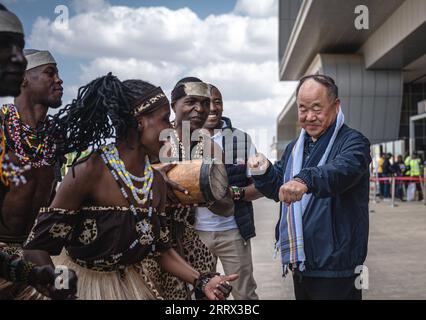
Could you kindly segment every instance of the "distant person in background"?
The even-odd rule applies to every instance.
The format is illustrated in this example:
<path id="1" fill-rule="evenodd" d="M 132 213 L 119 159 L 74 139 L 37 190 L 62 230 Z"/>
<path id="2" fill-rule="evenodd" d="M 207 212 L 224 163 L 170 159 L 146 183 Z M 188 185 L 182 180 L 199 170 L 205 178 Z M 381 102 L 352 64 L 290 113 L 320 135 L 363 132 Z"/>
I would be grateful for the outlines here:
<path id="1" fill-rule="evenodd" d="M 391 153 L 387 153 L 384 157 L 384 160 L 382 166 L 382 177 L 391 177 L 392 175 L 391 164 L 390 159 L 392 158 L 392 154 Z M 383 195 L 384 199 L 388 199 L 391 197 L 390 190 L 390 182 L 389 180 L 385 180 L 383 184 Z"/>
<path id="2" fill-rule="evenodd" d="M 393 172 L 396 177 L 402 177 L 404 174 L 405 170 L 405 166 L 404 161 L 402 155 L 398 155 L 397 160 L 391 167 Z M 395 188 L 395 197 L 403 201 L 404 191 L 404 182 L 402 181 L 396 181 Z"/>
<path id="3" fill-rule="evenodd" d="M 411 175 L 410 168 L 410 164 L 411 158 L 409 153 L 408 152 L 405 154 L 404 163 L 405 168 L 404 175 L 406 177 L 410 177 Z M 404 180 L 404 185 L 406 190 L 408 190 L 408 188 L 410 181 L 406 180 L 405 182 Z"/>
<path id="4" fill-rule="evenodd" d="M 410 167 L 410 176 L 413 178 L 417 178 L 421 177 L 421 164 L 422 162 L 417 152 L 414 152 L 409 163 Z M 418 192 L 419 197 L 418 198 L 419 201 L 423 200 L 422 188 L 422 184 L 419 180 L 417 183 L 416 181 L 416 188 Z"/>
<path id="5" fill-rule="evenodd" d="M 383 153 L 381 153 L 379 158 L 377 162 L 377 169 L 378 177 L 381 178 L 383 177 L 383 165 L 385 158 Z M 379 183 L 379 185 L 380 197 L 384 197 L 384 182 L 380 180 Z"/>
<path id="6" fill-rule="evenodd" d="M 410 169 L 410 164 L 411 158 L 409 154 L 410 153 L 406 153 L 405 159 L 404 160 L 405 170 L 404 175 L 407 176 L 411 176 Z"/>

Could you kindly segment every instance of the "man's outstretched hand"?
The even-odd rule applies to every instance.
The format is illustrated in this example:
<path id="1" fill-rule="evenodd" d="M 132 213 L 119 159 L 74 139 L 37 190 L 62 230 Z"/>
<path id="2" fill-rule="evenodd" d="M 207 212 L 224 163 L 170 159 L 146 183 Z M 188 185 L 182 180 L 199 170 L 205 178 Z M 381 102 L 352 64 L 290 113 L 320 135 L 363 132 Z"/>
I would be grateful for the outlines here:
<path id="1" fill-rule="evenodd" d="M 270 163 L 266 157 L 266 156 L 261 153 L 257 153 L 253 155 L 247 160 L 247 165 L 250 171 L 251 175 L 261 175 L 265 173 L 268 168 Z"/>

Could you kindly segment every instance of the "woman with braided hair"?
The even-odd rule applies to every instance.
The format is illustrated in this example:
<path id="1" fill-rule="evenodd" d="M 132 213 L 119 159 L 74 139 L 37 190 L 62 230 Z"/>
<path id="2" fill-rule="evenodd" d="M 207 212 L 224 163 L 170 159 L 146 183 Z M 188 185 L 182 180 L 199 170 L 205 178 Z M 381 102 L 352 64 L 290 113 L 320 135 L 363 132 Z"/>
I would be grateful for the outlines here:
<path id="1" fill-rule="evenodd" d="M 142 80 L 127 80 L 122 82 L 110 73 L 79 89 L 78 96 L 54 117 L 51 133 L 56 139 L 56 144 L 61 153 L 76 152 L 78 158 L 80 153 L 88 148 L 92 151 L 89 156 L 75 163 L 62 182 L 50 207 L 41 209 L 36 222 L 25 245 L 27 256 L 40 265 L 52 264 L 50 255 L 55 256 L 54 263 L 65 265 L 75 270 L 79 279 L 77 296 L 82 299 L 159 299 L 161 295 L 146 275 L 140 262 L 149 254 L 155 253 L 163 268 L 186 282 L 194 284 L 199 296 L 205 296 L 210 299 L 224 299 L 230 292 L 231 288 L 228 282 L 237 279 L 237 275 L 225 276 L 201 274 L 184 261 L 169 245 L 169 235 L 165 220 L 165 209 L 166 185 L 161 175 L 150 166 L 149 156 L 158 156 L 162 143 L 158 140 L 161 130 L 169 128 L 170 105 L 162 89 Z M 115 139 L 114 143 L 106 144 L 107 139 Z"/>

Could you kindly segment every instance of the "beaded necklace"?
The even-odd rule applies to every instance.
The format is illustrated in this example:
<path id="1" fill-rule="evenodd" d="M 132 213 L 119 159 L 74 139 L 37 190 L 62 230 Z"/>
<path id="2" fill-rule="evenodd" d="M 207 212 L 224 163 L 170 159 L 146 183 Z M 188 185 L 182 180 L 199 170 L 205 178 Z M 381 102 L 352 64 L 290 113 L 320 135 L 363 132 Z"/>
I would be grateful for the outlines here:
<path id="1" fill-rule="evenodd" d="M 145 204 L 152 186 L 153 178 L 153 170 L 148 158 L 146 157 L 144 173 L 144 177 L 136 177 L 126 170 L 124 163 L 119 157 L 117 148 L 113 145 L 108 145 L 101 148 L 103 152 L 102 157 L 114 170 L 110 172 L 117 181 L 119 177 L 127 187 L 131 190 L 133 197 L 138 204 Z M 143 182 L 143 188 L 137 188 L 133 183 L 133 181 L 139 182 Z M 142 200 L 138 195 L 143 195 Z"/>
<path id="2" fill-rule="evenodd" d="M 153 198 L 152 186 L 153 174 L 153 170 L 147 158 L 144 173 L 144 177 L 137 177 L 129 173 L 125 168 L 124 163 L 119 157 L 118 151 L 114 145 L 108 145 L 101 147 L 102 152 L 101 157 L 117 183 L 124 198 L 128 201 L 130 210 L 136 219 L 135 228 L 138 235 L 138 238 L 133 241 L 128 248 L 121 252 L 113 255 L 108 258 L 98 259 L 90 263 L 80 259 L 76 259 L 77 263 L 85 267 L 98 267 L 102 269 L 102 266 L 119 264 L 118 263 L 121 257 L 133 249 L 145 238 L 153 223 L 153 210 L 152 206 Z M 145 203 L 147 198 L 149 200 L 148 217 L 150 221 L 148 223 L 144 221 L 143 217 L 138 212 L 126 190 L 123 186 L 124 183 L 131 190 L 135 200 L 140 199 L 134 194 L 132 189 L 143 190 L 145 197 L 142 201 Z M 138 180 L 138 182 L 145 182 L 144 187 L 141 189 L 136 188 L 133 184 L 131 180 Z M 155 239 L 152 238 L 151 252 L 155 252 Z M 120 276 L 124 277 L 124 271 L 121 265 L 119 266 Z M 133 189 L 130 186 L 133 186 Z"/>
<path id="3" fill-rule="evenodd" d="M 123 183 L 130 189 L 132 190 L 128 184 L 127 185 L 128 180 L 120 179 L 121 175 L 119 174 L 117 170 L 120 170 L 125 177 L 128 173 L 124 166 L 124 162 L 118 157 L 118 151 L 114 145 L 109 145 L 101 147 L 102 152 L 101 156 L 104 162 L 110 170 L 111 173 L 120 188 L 120 190 L 125 199 L 129 202 L 129 208 L 135 217 L 139 217 L 138 213 L 135 207 L 131 201 L 129 196 L 126 190 L 123 186 Z M 151 178 L 151 182 L 146 190 L 147 194 L 145 199 L 145 203 L 148 197 L 150 201 L 148 212 L 148 217 L 152 220 L 152 214 L 153 210 L 152 205 L 153 196 L 152 189 L 152 176 Z M 144 179 L 145 181 L 149 180 L 150 175 L 153 175 L 153 171 L 148 159 L 147 159 L 145 167 L 145 174 Z M 140 235 L 144 228 L 141 228 L 140 221 L 136 222 L 136 230 Z M 155 244 L 153 244 L 153 252 L 155 249 Z M 131 179 L 130 181 L 131 186 L 133 186 Z M 135 197 L 133 198 L 137 201 Z"/>
<path id="4" fill-rule="evenodd" d="M 181 152 L 182 158 L 182 160 L 186 160 L 186 152 L 184 146 L 182 142 L 179 138 L 176 130 L 173 130 L 173 133 L 174 137 L 171 137 L 170 141 L 172 157 L 175 158 L 179 158 Z M 200 136 L 196 146 L 195 145 L 194 155 L 189 159 L 199 159 L 203 157 L 203 147 L 204 145 L 202 136 Z M 179 147 L 180 148 L 177 147 L 176 142 L 177 140 Z"/>
<path id="5" fill-rule="evenodd" d="M 4 134 L 1 128 L 0 129 L 1 140 L 0 145 L 0 180 L 5 186 L 9 186 L 11 181 L 13 185 L 17 186 L 21 184 L 25 184 L 27 182 L 25 177 L 23 173 L 31 168 L 29 165 L 22 167 L 15 165 L 9 158 L 6 152 L 6 139 Z"/>
<path id="6" fill-rule="evenodd" d="M 39 168 L 45 166 L 49 166 L 53 164 L 55 160 L 55 155 L 56 147 L 52 140 L 46 133 L 46 131 L 51 124 L 51 122 L 45 122 L 41 129 L 34 129 L 22 121 L 16 107 L 12 104 L 3 105 L 2 109 L 4 116 L 4 130 L 6 137 L 6 141 L 7 147 L 13 151 L 24 166 L 28 164 L 35 168 Z"/>

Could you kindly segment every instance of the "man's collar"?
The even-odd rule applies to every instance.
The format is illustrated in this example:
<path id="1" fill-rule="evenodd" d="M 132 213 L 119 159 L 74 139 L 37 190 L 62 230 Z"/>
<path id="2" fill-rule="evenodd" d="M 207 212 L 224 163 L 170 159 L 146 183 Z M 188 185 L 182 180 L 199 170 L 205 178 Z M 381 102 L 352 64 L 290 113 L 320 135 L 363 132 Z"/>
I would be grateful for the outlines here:
<path id="1" fill-rule="evenodd" d="M 227 117 L 222 116 L 221 118 L 222 124 L 222 129 L 226 129 L 227 128 L 232 129 L 232 125 L 231 120 Z"/>
<path id="2" fill-rule="evenodd" d="M 305 132 L 305 136 L 304 139 L 305 143 L 309 142 L 310 143 L 315 143 L 324 135 L 321 135 L 315 142 L 313 139 L 307 132 Z"/>

